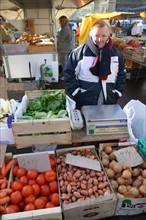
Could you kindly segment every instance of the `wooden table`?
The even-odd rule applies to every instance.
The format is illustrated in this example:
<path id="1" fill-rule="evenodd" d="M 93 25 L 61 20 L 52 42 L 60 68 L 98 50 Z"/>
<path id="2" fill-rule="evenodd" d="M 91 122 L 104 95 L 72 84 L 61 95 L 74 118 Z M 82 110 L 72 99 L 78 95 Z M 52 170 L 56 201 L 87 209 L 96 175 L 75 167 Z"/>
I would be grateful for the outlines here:
<path id="1" fill-rule="evenodd" d="M 87 135 L 86 128 L 84 127 L 83 129 L 79 130 L 72 130 L 72 143 L 90 142 L 107 141 L 115 140 L 119 140 L 123 138 L 128 138 L 129 136 L 129 134 L 128 133 L 122 134 L 121 133 L 117 134 L 110 134 L 94 135 Z"/>
<path id="2" fill-rule="evenodd" d="M 135 79 L 138 79 L 140 74 L 140 70 L 141 71 L 143 67 L 146 67 L 146 62 L 141 62 L 128 56 L 124 55 L 123 54 L 123 58 L 126 60 L 132 61 L 133 62 L 139 65 L 137 74 L 137 78 Z"/>

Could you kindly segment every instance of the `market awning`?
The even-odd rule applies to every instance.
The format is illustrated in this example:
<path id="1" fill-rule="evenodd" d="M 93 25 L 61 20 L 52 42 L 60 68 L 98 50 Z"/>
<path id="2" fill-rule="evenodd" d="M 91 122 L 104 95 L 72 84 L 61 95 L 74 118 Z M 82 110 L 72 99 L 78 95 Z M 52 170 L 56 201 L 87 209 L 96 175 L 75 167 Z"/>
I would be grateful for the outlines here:
<path id="1" fill-rule="evenodd" d="M 82 22 L 80 28 L 80 34 L 79 41 L 79 45 L 83 44 L 87 38 L 91 27 L 97 20 L 102 20 L 100 19 L 106 20 L 115 19 L 128 18 L 136 16 L 136 17 L 141 15 L 133 13 L 125 12 L 112 12 L 110 13 L 104 13 L 92 14 L 91 16 L 87 16 L 83 17 Z"/>
<path id="2" fill-rule="evenodd" d="M 78 9 L 94 1 L 92 0 L 76 0 L 78 1 L 72 0 L 0 0 L 0 10 L 17 10 L 21 8 L 25 9 L 40 8 L 52 8 L 54 3 L 54 5 L 57 10 L 66 9 Z"/>

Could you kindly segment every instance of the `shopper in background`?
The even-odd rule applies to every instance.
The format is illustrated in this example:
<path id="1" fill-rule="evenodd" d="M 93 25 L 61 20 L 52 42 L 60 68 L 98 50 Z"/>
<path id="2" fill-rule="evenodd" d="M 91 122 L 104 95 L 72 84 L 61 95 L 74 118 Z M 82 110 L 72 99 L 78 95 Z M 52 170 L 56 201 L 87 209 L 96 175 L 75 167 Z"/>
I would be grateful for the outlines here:
<path id="1" fill-rule="evenodd" d="M 143 34 L 143 24 L 142 20 L 140 20 L 137 25 L 138 32 L 138 36 L 141 37 Z"/>
<path id="2" fill-rule="evenodd" d="M 1 16 L 0 17 L 0 65 L 2 65 L 2 44 L 10 42 L 12 40 L 10 35 L 9 34 L 6 29 L 6 24 L 7 24 L 5 19 Z"/>
<path id="3" fill-rule="evenodd" d="M 73 48 L 72 31 L 69 25 L 69 22 L 66 16 L 62 15 L 64 16 L 59 17 L 59 19 L 60 27 L 61 27 L 58 33 L 57 40 L 57 47 L 59 55 L 59 61 L 61 65 L 63 71 L 64 66 L 70 52 Z M 62 78 L 62 73 L 60 73 L 60 78 Z"/>
<path id="4" fill-rule="evenodd" d="M 66 84 L 67 92 L 76 102 L 77 109 L 80 109 L 84 105 L 88 105 L 113 104 L 117 103 L 118 98 L 122 96 L 122 94 L 126 79 L 126 70 L 124 65 L 124 61 L 122 56 L 118 49 L 112 45 L 112 41 L 110 37 L 111 33 L 111 28 L 105 21 L 101 20 L 95 23 L 91 29 L 89 36 L 86 42 L 82 45 L 73 50 L 70 54 L 64 69 L 64 79 Z"/>
<path id="5" fill-rule="evenodd" d="M 138 35 L 138 27 L 136 22 L 135 21 L 132 25 L 131 34 L 131 36 L 137 37 Z"/>

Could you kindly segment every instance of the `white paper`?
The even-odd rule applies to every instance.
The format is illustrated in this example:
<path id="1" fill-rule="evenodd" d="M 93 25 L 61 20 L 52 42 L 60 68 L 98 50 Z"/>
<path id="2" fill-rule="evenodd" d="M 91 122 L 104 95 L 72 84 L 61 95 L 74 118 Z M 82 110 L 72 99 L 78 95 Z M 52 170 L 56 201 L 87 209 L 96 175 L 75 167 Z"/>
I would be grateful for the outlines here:
<path id="1" fill-rule="evenodd" d="M 80 167 L 89 169 L 94 170 L 101 171 L 101 169 L 100 162 L 97 160 L 90 159 L 82 156 L 75 156 L 69 153 L 67 154 L 66 155 L 66 159 L 65 163 L 68 164 L 69 164 Z"/>
<path id="2" fill-rule="evenodd" d="M 26 155 L 21 155 L 17 156 L 17 158 L 19 166 L 25 168 L 26 170 L 35 169 L 39 172 L 44 172 L 51 169 L 51 167 L 49 157 L 49 153 L 48 155 L 45 151 L 45 153 L 35 153 L 28 155 L 28 153 L 26 157 Z"/>
<path id="3" fill-rule="evenodd" d="M 138 153 L 134 147 L 125 147 L 125 148 L 115 151 L 114 154 L 116 155 L 117 161 L 121 163 L 123 165 L 129 165 L 130 167 L 134 167 L 139 165 L 143 163 L 144 162 L 142 158 Z"/>

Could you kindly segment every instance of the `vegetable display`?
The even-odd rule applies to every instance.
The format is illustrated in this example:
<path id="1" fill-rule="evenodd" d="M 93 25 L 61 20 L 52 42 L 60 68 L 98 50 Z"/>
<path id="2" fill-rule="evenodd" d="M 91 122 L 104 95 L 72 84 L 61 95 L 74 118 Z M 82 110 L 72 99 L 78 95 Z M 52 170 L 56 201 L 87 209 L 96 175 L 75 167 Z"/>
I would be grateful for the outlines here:
<path id="1" fill-rule="evenodd" d="M 58 155 L 56 160 L 57 164 L 58 178 L 61 192 L 61 196 L 62 204 L 67 204 L 81 201 L 106 195 L 110 194 L 111 193 L 111 189 L 108 181 L 103 170 L 101 171 L 97 171 L 89 169 L 83 168 L 68 164 L 65 163 L 66 155 L 66 154 L 62 155 Z M 77 155 L 89 158 L 95 160 L 97 160 L 97 158 L 93 152 L 89 149 L 84 149 L 82 150 L 73 150 L 69 152 L 73 155 Z"/>
<path id="2" fill-rule="evenodd" d="M 119 197 L 139 198 L 143 198 L 146 197 L 146 162 L 140 165 L 135 167 L 125 166 L 118 162 L 114 153 L 116 149 L 111 147 L 112 146 L 106 146 L 101 152 L 101 156 L 103 165 L 106 171 L 107 175 L 110 180 L 112 187 Z"/>
<path id="3" fill-rule="evenodd" d="M 19 167 L 16 163 L 16 158 L 11 161 L 15 160 L 15 164 L 13 161 L 14 168 L 12 169 L 13 179 L 10 183 L 10 184 L 9 188 L 1 189 L 0 192 L 0 212 L 4 214 L 8 214 L 23 211 L 37 210 L 38 209 L 49 208 L 56 207 L 60 205 L 60 199 L 58 191 L 58 187 L 56 169 L 56 163 L 54 158 L 50 156 L 49 156 L 51 167 L 53 169 L 41 173 L 34 169 L 28 170 L 28 171 L 24 168 L 23 167 Z M 12 161 L 11 164 L 12 166 Z"/>
<path id="4" fill-rule="evenodd" d="M 55 118 L 60 118 L 67 117 L 66 104 L 66 95 L 64 91 L 58 90 L 56 91 L 44 91 L 41 97 L 38 97 L 34 99 L 29 101 L 26 111 L 23 115 L 22 118 L 20 116 L 20 119 L 40 119 Z"/>

